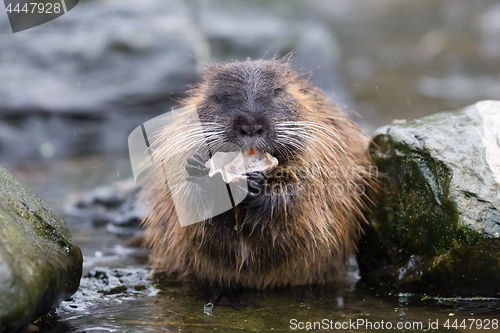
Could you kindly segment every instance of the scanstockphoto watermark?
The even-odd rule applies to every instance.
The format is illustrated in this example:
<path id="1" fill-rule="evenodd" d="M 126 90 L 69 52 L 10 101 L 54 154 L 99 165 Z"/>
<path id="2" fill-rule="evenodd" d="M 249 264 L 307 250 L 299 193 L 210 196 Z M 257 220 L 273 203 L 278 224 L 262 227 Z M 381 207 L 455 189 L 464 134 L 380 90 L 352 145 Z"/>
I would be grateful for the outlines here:
<path id="1" fill-rule="evenodd" d="M 347 321 L 336 321 L 328 319 L 324 319 L 320 321 L 300 321 L 296 319 L 290 319 L 290 330 L 326 330 L 330 331 L 337 330 L 347 330 L 351 331 L 355 330 L 372 331 L 385 330 L 408 331 L 424 331 L 441 329 L 444 330 L 455 330 L 459 329 L 470 330 L 484 330 L 493 331 L 500 330 L 500 324 L 498 319 L 480 319 L 476 318 L 460 319 L 451 319 L 443 320 L 437 319 L 425 321 L 402 321 L 394 322 L 381 320 L 379 321 L 372 321 L 367 319 L 360 318 L 356 319 L 351 319 Z"/>
<path id="2" fill-rule="evenodd" d="M 363 177 L 371 177 L 378 178 L 379 174 L 377 166 L 371 166 L 366 169 L 361 168 L 357 165 L 346 166 L 346 165 L 339 166 L 339 165 L 322 166 L 313 164 L 309 165 L 295 166 L 291 167 L 291 166 L 278 167 L 273 174 L 277 178 L 318 178 L 323 177 L 326 175 L 328 179 L 335 179 L 339 180 L 346 179 L 351 179 Z"/>
<path id="3" fill-rule="evenodd" d="M 72 9 L 78 4 L 79 0 L 4 0 L 5 9 L 8 16 L 13 33 L 19 32 L 25 30 L 35 27 L 53 20 L 65 14 Z"/>
<path id="4" fill-rule="evenodd" d="M 300 321 L 296 319 L 290 319 L 290 329 L 295 330 L 390 330 L 394 329 L 399 330 L 422 330 L 426 328 L 423 322 L 417 321 L 402 321 L 395 323 L 388 321 L 381 320 L 379 321 L 372 321 L 360 318 L 358 319 L 351 319 L 347 321 L 336 321 L 328 319 L 324 319 L 320 321 Z M 431 323 L 427 323 L 430 328 Z"/>
<path id="5" fill-rule="evenodd" d="M 272 176 L 277 182 L 268 181 L 262 192 L 261 188 L 250 188 L 260 195 L 261 194 L 280 193 L 286 195 L 299 195 L 304 198 L 315 198 L 323 196 L 365 196 L 368 185 L 364 184 L 360 179 L 378 179 L 379 173 L 377 166 L 372 166 L 362 172 L 357 164 L 350 167 L 340 167 L 336 166 L 324 167 L 315 166 L 289 167 L 279 167 L 273 171 Z M 304 179 L 315 180 L 317 181 L 306 182 L 302 181 Z M 288 181 L 283 182 L 279 180 L 287 179 Z"/>

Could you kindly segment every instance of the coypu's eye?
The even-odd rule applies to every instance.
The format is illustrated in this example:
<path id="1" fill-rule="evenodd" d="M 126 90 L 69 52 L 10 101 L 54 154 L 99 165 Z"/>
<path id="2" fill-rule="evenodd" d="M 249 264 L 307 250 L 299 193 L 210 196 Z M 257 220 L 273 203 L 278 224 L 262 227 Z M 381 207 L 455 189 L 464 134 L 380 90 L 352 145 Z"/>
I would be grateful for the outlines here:
<path id="1" fill-rule="evenodd" d="M 275 89 L 274 90 L 274 96 L 279 96 L 284 90 L 284 89 L 280 87 Z"/>
<path id="2" fill-rule="evenodd" d="M 214 95 L 212 97 L 213 101 L 217 104 L 220 104 L 221 103 L 221 99 L 220 96 Z"/>
<path id="3" fill-rule="evenodd" d="M 213 95 L 212 97 L 213 101 L 217 104 L 229 103 L 231 100 L 232 96 L 228 94 L 224 94 L 222 95 Z"/>

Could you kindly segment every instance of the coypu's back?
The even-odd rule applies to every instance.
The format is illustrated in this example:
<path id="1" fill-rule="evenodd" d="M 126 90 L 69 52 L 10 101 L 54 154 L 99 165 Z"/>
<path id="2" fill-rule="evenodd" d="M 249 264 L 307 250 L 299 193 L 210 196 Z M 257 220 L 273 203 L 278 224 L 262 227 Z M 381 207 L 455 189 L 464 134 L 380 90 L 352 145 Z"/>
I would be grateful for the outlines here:
<path id="1" fill-rule="evenodd" d="M 371 164 L 366 151 L 368 139 L 351 119 L 317 89 L 309 84 L 292 70 L 288 62 L 280 60 L 262 60 L 210 65 L 201 83 L 194 87 L 182 104 L 195 106 L 208 138 L 217 143 L 213 147 L 221 147 L 228 142 L 244 150 L 250 147 L 261 153 L 267 152 L 279 159 L 279 166 L 269 174 L 264 193 L 246 205 L 239 205 L 224 213 L 199 223 L 181 227 L 169 190 L 144 190 L 150 212 L 144 222 L 146 242 L 152 247 L 153 262 L 156 269 L 178 274 L 181 279 L 193 278 L 214 284 L 258 288 L 289 285 L 299 285 L 339 281 L 344 272 L 345 261 L 355 252 L 364 208 L 364 187 L 370 184 L 369 168 Z M 196 190 L 197 185 L 184 181 L 188 173 L 184 171 L 186 160 L 194 151 L 187 148 L 200 145 L 208 139 L 199 133 L 168 142 L 168 149 L 176 155 L 167 159 L 165 148 L 154 153 L 165 162 L 165 178 L 177 180 L 180 185 L 176 193 L 189 193 Z M 176 121 L 161 130 L 172 138 L 186 130 L 187 116 L 177 115 Z M 161 176 L 149 179 L 152 185 L 166 181 Z M 198 152 L 206 159 L 210 157 L 205 149 Z M 191 209 L 198 209 L 195 202 L 190 202 Z"/>

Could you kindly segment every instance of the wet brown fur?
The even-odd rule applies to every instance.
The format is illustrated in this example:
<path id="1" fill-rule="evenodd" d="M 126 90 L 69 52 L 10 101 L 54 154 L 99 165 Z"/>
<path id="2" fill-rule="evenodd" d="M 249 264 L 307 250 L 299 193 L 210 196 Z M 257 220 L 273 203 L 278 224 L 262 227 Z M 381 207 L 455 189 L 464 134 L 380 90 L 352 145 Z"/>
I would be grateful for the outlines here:
<path id="1" fill-rule="evenodd" d="M 179 224 L 170 192 L 166 190 L 143 190 L 150 213 L 144 221 L 146 242 L 152 249 L 153 264 L 157 270 L 175 273 L 182 279 L 195 279 L 217 285 L 263 288 L 278 286 L 316 284 L 341 281 L 345 273 L 345 263 L 356 250 L 356 244 L 363 221 L 362 212 L 365 207 L 365 197 L 357 193 L 365 186 L 370 186 L 370 161 L 366 151 L 368 139 L 351 119 L 336 105 L 330 102 L 319 90 L 308 83 L 291 69 L 287 60 L 262 60 L 244 63 L 246 67 L 262 70 L 270 69 L 280 73 L 279 83 L 283 85 L 288 95 L 292 97 L 301 119 L 322 124 L 334 131 L 338 137 L 329 133 L 324 133 L 321 139 L 328 144 L 329 150 L 306 139 L 307 151 L 295 152 L 292 158 L 280 162 L 279 166 L 271 175 L 269 187 L 271 191 L 264 207 L 258 210 L 248 211 L 238 206 L 218 217 L 217 224 L 210 220 L 183 227 Z M 170 168 L 164 168 L 167 177 L 183 179 L 188 175 L 184 170 L 186 158 L 192 154 L 191 150 L 182 151 L 188 142 L 170 142 L 171 151 L 178 153 L 175 157 L 162 161 Z M 231 71 L 231 66 L 240 66 L 242 62 L 210 66 L 203 81 L 192 90 L 189 97 L 181 104 L 199 106 L 206 101 L 206 92 L 214 75 L 223 69 Z M 183 132 L 180 128 L 187 119 L 178 114 L 178 121 L 161 131 L 173 135 Z M 341 184 L 345 193 L 316 191 L 323 184 Z M 158 185 L 165 181 L 161 176 L 150 176 L 150 185 Z"/>

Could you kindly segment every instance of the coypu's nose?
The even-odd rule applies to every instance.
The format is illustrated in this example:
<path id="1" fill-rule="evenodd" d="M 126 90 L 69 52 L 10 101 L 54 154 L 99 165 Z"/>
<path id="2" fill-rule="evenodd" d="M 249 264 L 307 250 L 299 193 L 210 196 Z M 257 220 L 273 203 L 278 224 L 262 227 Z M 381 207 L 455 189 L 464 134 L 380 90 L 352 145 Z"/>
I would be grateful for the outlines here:
<path id="1" fill-rule="evenodd" d="M 266 133 L 264 133 L 264 129 L 262 125 L 241 125 L 239 129 L 239 134 L 244 137 L 253 137 L 262 136 Z"/>

